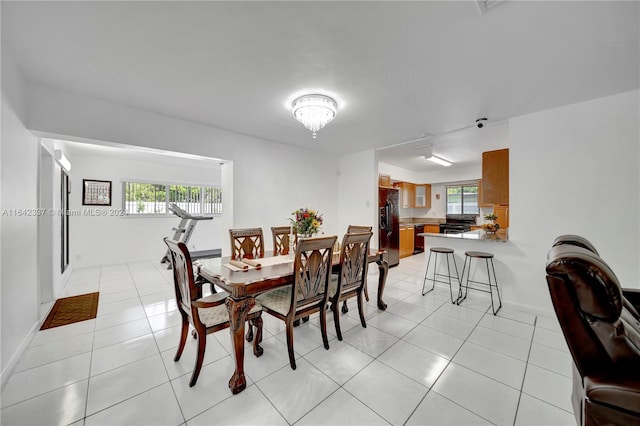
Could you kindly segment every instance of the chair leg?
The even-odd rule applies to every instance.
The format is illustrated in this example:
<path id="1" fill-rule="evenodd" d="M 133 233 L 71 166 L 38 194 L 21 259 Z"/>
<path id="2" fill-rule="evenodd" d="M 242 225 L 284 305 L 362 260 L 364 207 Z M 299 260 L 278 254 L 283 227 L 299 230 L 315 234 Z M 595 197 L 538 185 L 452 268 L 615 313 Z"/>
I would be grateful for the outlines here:
<path id="1" fill-rule="evenodd" d="M 453 261 L 455 270 L 456 270 L 456 277 L 458 284 L 458 295 L 454 303 L 452 300 L 453 305 L 454 304 L 457 304 L 458 299 L 461 297 L 461 278 L 458 268 L 457 270 L 456 258 L 455 260 L 455 255 L 452 254 Z"/>
<path id="2" fill-rule="evenodd" d="M 459 296 L 456 302 L 457 305 L 461 305 L 459 304 L 466 299 L 468 291 L 468 287 L 469 279 L 471 264 L 471 259 L 466 255 L 463 266 L 462 275 L 460 279 L 460 283 L 461 283 L 459 292 Z M 466 285 L 462 286 L 462 281 L 464 281 L 465 271 L 467 275 Z M 463 294 L 463 287 L 465 290 Z M 468 268 L 467 265 L 467 260 L 468 262 Z M 467 271 L 464 270 L 467 269 Z"/>
<path id="3" fill-rule="evenodd" d="M 192 387 L 196 384 L 203 362 L 206 346 L 206 331 L 203 326 L 203 330 L 199 330 L 198 337 L 199 335 L 198 341 L 198 345 L 196 361 L 193 373 L 190 381 L 189 386 Z"/>
<path id="4" fill-rule="evenodd" d="M 434 271 L 434 279 L 432 283 L 431 289 L 425 291 L 427 280 L 431 280 L 428 277 L 428 271 L 430 263 L 432 253 L 430 250 L 428 260 L 425 272 L 425 276 L 423 282 L 422 294 L 423 296 L 428 293 L 434 290 L 435 286 L 435 268 Z M 437 264 L 437 253 L 436 256 L 434 263 L 434 269 Z"/>
<path id="5" fill-rule="evenodd" d="M 328 350 L 329 346 L 327 334 L 326 307 L 323 305 L 321 305 L 319 315 L 320 315 L 320 319 L 321 331 L 323 342 L 324 347 Z"/>
<path id="6" fill-rule="evenodd" d="M 261 315 L 251 320 L 251 324 L 255 326 L 256 328 L 255 338 L 253 340 L 253 352 L 256 357 L 260 357 L 263 353 L 263 348 L 259 344 L 262 340 L 262 335 L 263 321 Z"/>
<path id="7" fill-rule="evenodd" d="M 362 291 L 359 291 L 357 295 L 357 300 L 360 319 L 362 327 L 365 328 L 367 327 L 364 314 L 364 304 Z"/>
<path id="8" fill-rule="evenodd" d="M 340 315 L 339 311 L 340 311 L 339 301 L 337 300 L 331 303 L 331 309 L 333 313 L 334 323 L 338 340 L 342 342 L 342 337 L 340 323 Z"/>
<path id="9" fill-rule="evenodd" d="M 179 344 L 174 360 L 176 363 L 181 358 L 187 338 L 189 326 L 189 322 L 186 315 L 182 314 L 182 325 L 180 339 Z"/>
<path id="10" fill-rule="evenodd" d="M 342 310 L 341 308 L 342 313 L 345 313 L 345 315 L 348 311 L 347 301 L 345 299 L 343 302 Z"/>
<path id="11" fill-rule="evenodd" d="M 247 342 L 251 342 L 253 339 L 253 328 L 250 323 L 245 337 Z"/>
<path id="12" fill-rule="evenodd" d="M 293 324 L 288 322 L 286 324 L 286 330 L 287 344 L 288 352 L 290 363 L 291 368 L 294 370 L 296 369 L 296 365 L 294 352 L 293 347 Z"/>
<path id="13" fill-rule="evenodd" d="M 492 307 L 492 312 L 494 317 L 501 308 L 501 300 L 494 266 L 493 259 L 487 259 L 486 258 L 487 267 L 487 271 L 489 279 L 489 289 L 491 297 Z M 493 296 L 491 281 L 491 276 L 489 270 L 489 260 L 491 261 L 491 267 L 493 274 L 494 279 L 493 283 L 495 286 L 498 298 L 499 305 L 497 309 L 494 309 Z"/>

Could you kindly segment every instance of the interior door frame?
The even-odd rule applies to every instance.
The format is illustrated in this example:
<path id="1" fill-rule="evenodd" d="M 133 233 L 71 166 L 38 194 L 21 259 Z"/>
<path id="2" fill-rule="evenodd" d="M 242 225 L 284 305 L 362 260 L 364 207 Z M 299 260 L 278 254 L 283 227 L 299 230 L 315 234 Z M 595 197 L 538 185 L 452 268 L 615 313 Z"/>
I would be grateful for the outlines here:
<path id="1" fill-rule="evenodd" d="M 61 184 L 60 188 L 61 200 L 61 210 L 60 214 L 61 222 L 61 253 L 60 258 L 61 274 L 64 273 L 69 265 L 69 217 L 68 213 L 69 209 L 69 177 L 66 171 L 61 167 L 61 171 L 60 180 Z"/>
<path id="2" fill-rule="evenodd" d="M 39 163 L 38 168 L 38 211 L 45 213 L 38 215 L 37 223 L 38 231 L 38 301 L 40 305 L 51 303 L 54 299 L 54 216 L 49 213 L 54 210 L 54 204 L 55 194 L 53 181 L 55 176 L 55 164 L 53 156 L 51 152 L 41 145 L 38 159 Z"/>

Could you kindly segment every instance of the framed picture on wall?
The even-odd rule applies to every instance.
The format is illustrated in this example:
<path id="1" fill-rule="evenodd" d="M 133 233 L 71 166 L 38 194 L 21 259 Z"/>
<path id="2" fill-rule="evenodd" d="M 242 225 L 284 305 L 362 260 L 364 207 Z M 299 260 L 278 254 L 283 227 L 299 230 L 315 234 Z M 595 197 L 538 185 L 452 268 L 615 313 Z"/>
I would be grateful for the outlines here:
<path id="1" fill-rule="evenodd" d="M 83 205 L 111 206 L 111 197 L 112 191 L 111 187 L 112 181 L 95 180 L 83 179 Z"/>

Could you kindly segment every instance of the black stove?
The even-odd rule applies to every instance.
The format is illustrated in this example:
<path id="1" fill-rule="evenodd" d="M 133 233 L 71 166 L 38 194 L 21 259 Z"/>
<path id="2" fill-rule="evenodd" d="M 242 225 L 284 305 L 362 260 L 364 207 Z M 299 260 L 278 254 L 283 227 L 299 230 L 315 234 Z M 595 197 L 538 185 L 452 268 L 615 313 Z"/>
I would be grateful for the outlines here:
<path id="1" fill-rule="evenodd" d="M 465 232 L 470 231 L 472 225 L 476 225 L 476 216 L 474 215 L 451 214 L 446 216 L 446 222 L 439 225 L 440 229 L 440 233 L 461 233 Z"/>

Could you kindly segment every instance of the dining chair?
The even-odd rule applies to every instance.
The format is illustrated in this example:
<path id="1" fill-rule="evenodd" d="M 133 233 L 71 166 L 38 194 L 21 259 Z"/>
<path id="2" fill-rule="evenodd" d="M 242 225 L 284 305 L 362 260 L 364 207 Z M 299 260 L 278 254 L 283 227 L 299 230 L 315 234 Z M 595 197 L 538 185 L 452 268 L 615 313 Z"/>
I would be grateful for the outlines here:
<path id="1" fill-rule="evenodd" d="M 168 247 L 171 258 L 177 306 L 182 318 L 182 325 L 179 344 L 174 360 L 175 362 L 179 361 L 183 352 L 186 342 L 190 323 L 195 328 L 198 345 L 195 367 L 188 386 L 192 387 L 196 384 L 203 362 L 206 346 L 206 335 L 230 327 L 229 315 L 225 302 L 227 294 L 223 293 L 216 293 L 199 299 L 195 282 L 192 263 L 190 254 L 185 244 L 165 237 L 164 241 Z M 262 335 L 262 307 L 256 302 L 247 315 L 247 319 L 256 329 L 256 334 L 253 340 L 253 354 L 257 357 L 262 356 L 263 350 L 259 345 Z"/>
<path id="2" fill-rule="evenodd" d="M 242 229 L 230 229 L 229 231 L 231 247 L 231 258 L 234 260 L 264 258 L 264 242 L 262 228 L 244 228 Z"/>
<path id="3" fill-rule="evenodd" d="M 371 232 L 373 227 L 369 226 L 353 225 L 349 225 L 347 231 L 347 233 L 364 233 Z"/>
<path id="4" fill-rule="evenodd" d="M 332 265 L 333 248 L 338 236 L 323 237 L 300 239 L 296 247 L 293 270 L 294 279 L 292 284 L 283 286 L 266 292 L 256 296 L 256 300 L 262 305 L 262 309 L 271 315 L 285 322 L 287 344 L 291 369 L 296 370 L 296 364 L 293 346 L 293 337 L 294 321 L 298 320 L 317 312 L 324 312 L 326 308 L 328 299 L 327 288 Z M 321 333 L 325 349 L 329 349 L 326 326 L 326 315 L 321 315 Z"/>
<path id="5" fill-rule="evenodd" d="M 365 233 L 372 232 L 372 226 L 353 225 L 349 225 L 346 233 Z M 364 293 L 365 299 L 368 303 L 369 299 L 368 288 L 366 282 L 365 281 Z M 347 304 L 345 299 L 342 310 L 344 313 L 348 312 Z"/>
<path id="6" fill-rule="evenodd" d="M 358 310 L 362 327 L 366 328 L 366 323 L 364 315 L 363 299 L 363 295 L 367 278 L 369 245 L 373 234 L 370 230 L 368 233 L 347 233 L 343 238 L 340 254 L 339 270 L 337 274 L 332 274 L 329 286 L 329 297 L 331 302 L 330 306 L 333 313 L 335 327 L 338 340 L 342 340 L 342 336 L 340 326 L 340 320 L 339 305 L 341 301 L 346 302 L 347 299 L 357 297 Z M 322 311 L 321 315 L 326 314 Z"/>
<path id="7" fill-rule="evenodd" d="M 290 235 L 292 231 L 291 226 L 279 226 L 275 227 L 271 227 L 272 234 L 273 238 L 273 256 L 282 255 L 286 255 L 289 253 Z"/>

